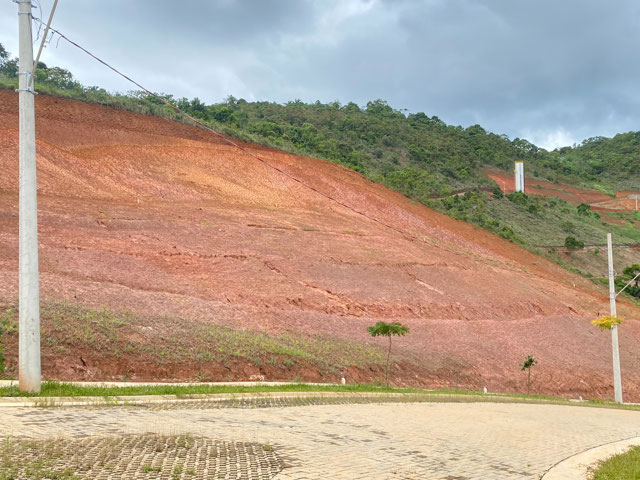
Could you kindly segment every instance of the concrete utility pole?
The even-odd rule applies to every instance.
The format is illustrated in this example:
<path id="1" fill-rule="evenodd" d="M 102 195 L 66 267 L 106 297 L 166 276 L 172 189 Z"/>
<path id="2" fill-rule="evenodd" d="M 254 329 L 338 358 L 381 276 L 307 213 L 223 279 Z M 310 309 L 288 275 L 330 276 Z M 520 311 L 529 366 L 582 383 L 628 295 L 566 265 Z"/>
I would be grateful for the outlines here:
<path id="1" fill-rule="evenodd" d="M 19 391 L 39 393 L 41 388 L 39 273 L 38 262 L 37 213 L 36 158 L 34 93 L 31 81 L 34 71 L 31 4 L 31 0 L 15 0 L 19 9 L 19 70 L 18 74 L 19 110 L 19 375 Z"/>
<path id="2" fill-rule="evenodd" d="M 525 189 L 524 166 L 524 162 L 520 161 L 516 161 L 514 165 L 515 183 L 515 192 L 520 192 L 525 193 Z"/>
<path id="3" fill-rule="evenodd" d="M 612 341 L 613 368 L 614 380 L 614 392 L 615 402 L 619 403 L 623 403 L 622 395 L 621 374 L 619 354 L 618 337 L 617 325 L 613 325 L 611 329 Z M 608 257 L 609 290 L 610 294 L 610 311 L 612 316 L 616 316 L 616 302 L 615 279 L 615 273 L 613 265 L 612 244 L 612 238 L 611 233 L 607 233 Z"/>

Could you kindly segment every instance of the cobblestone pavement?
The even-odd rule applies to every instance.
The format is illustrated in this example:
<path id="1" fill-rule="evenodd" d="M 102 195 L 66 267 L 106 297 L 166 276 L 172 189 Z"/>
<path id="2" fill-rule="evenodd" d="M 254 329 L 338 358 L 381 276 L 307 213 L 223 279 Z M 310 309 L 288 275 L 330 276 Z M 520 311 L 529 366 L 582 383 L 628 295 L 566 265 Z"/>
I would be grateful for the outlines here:
<path id="1" fill-rule="evenodd" d="M 167 435 L 188 434 L 217 441 L 244 442 L 271 446 L 284 464 L 284 470 L 276 476 L 276 480 L 333 479 L 444 479 L 448 480 L 487 479 L 537 479 L 550 467 L 567 457 L 598 445 L 640 435 L 640 412 L 575 406 L 484 403 L 380 403 L 371 404 L 315 405 L 260 408 L 224 408 L 212 409 L 181 406 L 160 409 L 131 407 L 69 408 L 0 408 L 0 434 L 24 438 L 77 437 L 153 433 Z"/>

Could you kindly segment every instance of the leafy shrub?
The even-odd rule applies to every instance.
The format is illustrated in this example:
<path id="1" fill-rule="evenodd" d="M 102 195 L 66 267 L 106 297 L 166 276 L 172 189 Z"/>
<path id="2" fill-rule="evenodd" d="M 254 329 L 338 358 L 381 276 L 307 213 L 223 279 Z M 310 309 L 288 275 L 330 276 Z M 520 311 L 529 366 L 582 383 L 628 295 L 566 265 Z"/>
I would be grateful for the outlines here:
<path id="1" fill-rule="evenodd" d="M 599 327 L 602 330 L 611 330 L 614 325 L 620 325 L 623 320 L 622 318 L 614 315 L 607 315 L 600 317 L 591 321 L 592 325 Z"/>
<path id="2" fill-rule="evenodd" d="M 566 236 L 564 244 L 567 249 L 571 251 L 579 250 L 584 248 L 584 242 L 581 241 L 572 236 Z"/>
<path id="3" fill-rule="evenodd" d="M 509 200 L 518 205 L 524 206 L 528 204 L 529 198 L 528 200 L 528 195 L 522 192 L 513 192 L 515 193 L 507 194 L 506 196 Z"/>
<path id="4" fill-rule="evenodd" d="M 503 225 L 496 233 L 501 237 L 515 243 L 523 243 L 521 239 L 519 238 L 511 227 L 507 225 Z"/>
<path id="5" fill-rule="evenodd" d="M 582 202 L 576 208 L 578 214 L 581 215 L 586 216 L 590 216 L 591 214 L 590 204 Z"/>

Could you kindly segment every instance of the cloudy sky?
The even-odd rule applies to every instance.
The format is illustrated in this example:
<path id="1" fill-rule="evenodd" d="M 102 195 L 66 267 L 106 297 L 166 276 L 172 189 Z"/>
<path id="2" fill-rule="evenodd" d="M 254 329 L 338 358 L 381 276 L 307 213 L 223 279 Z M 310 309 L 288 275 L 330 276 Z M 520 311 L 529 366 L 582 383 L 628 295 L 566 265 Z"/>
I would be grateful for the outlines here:
<path id="1" fill-rule="evenodd" d="M 215 103 L 231 94 L 242 99 L 284 102 L 292 99 L 365 103 L 381 97 L 396 108 L 436 115 L 448 123 L 466 126 L 477 123 L 494 132 L 527 139 L 546 148 L 568 145 L 596 135 L 608 136 L 640 128 L 640 0 L 196 0 L 189 2 L 158 0 L 60 0 L 53 26 L 153 90 Z M 43 53 L 42 61 L 70 69 L 83 84 L 102 86 L 112 91 L 129 91 L 130 85 L 67 43 L 54 40 Z M 9 0 L 0 0 L 0 40 L 11 52 L 17 52 L 17 5 Z M 34 14 L 47 17 L 54 0 L 41 0 L 44 16 L 36 9 Z"/>

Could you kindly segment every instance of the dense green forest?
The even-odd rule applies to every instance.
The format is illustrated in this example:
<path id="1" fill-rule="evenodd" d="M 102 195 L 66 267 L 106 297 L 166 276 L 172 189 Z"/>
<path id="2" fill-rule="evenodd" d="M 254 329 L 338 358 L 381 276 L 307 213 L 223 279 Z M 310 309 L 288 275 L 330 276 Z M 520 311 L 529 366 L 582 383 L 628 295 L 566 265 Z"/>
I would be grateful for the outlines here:
<path id="1" fill-rule="evenodd" d="M 393 108 L 382 100 L 372 100 L 365 105 L 292 101 L 285 104 L 247 101 L 230 97 L 220 103 L 208 105 L 197 99 L 176 98 L 163 93 L 163 98 L 216 130 L 234 137 L 276 147 L 283 150 L 329 160 L 361 172 L 364 176 L 456 218 L 472 223 L 539 253 L 550 255 L 554 260 L 566 262 L 543 248 L 563 246 L 566 237 L 571 236 L 588 245 L 602 243 L 606 231 L 613 231 L 618 243 L 632 244 L 640 241 L 639 217 L 629 216 L 622 225 L 604 223 L 598 214 L 553 198 L 518 194 L 504 196 L 495 183 L 480 172 L 483 167 L 491 166 L 512 172 L 514 160 L 525 160 L 528 175 L 558 183 L 595 188 L 607 193 L 622 189 L 638 188 L 640 184 L 640 132 L 620 134 L 611 139 L 600 137 L 585 140 L 582 144 L 549 152 L 537 147 L 526 140 L 488 132 L 478 125 L 467 127 L 448 125 L 438 118 L 421 112 L 408 114 Z M 181 121 L 186 120 L 157 99 L 142 92 L 110 93 L 98 87 L 85 87 L 75 80 L 69 71 L 40 63 L 36 75 L 36 87 L 42 93 L 67 97 Z M 0 46 L 0 88 L 15 88 L 17 62 Z"/>

